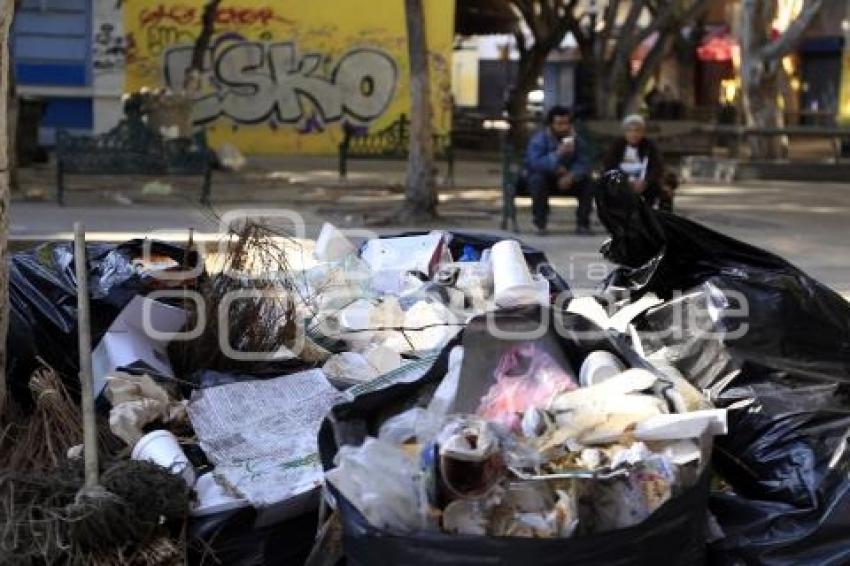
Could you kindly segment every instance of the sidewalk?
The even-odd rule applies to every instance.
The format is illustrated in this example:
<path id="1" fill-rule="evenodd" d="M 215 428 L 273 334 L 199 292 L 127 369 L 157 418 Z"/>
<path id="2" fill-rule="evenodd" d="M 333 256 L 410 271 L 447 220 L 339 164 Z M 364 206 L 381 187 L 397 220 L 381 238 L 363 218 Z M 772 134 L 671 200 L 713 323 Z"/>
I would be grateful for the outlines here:
<path id="1" fill-rule="evenodd" d="M 146 235 L 185 242 L 189 227 L 196 229 L 197 238 L 212 237 L 218 232 L 219 215 L 235 208 L 255 208 L 268 212 L 282 209 L 296 212 L 303 220 L 307 237 L 315 237 L 323 221 L 330 221 L 342 228 L 365 228 L 383 233 L 415 229 L 443 229 L 500 233 L 508 237 L 517 236 L 499 230 L 501 211 L 500 165 L 494 162 L 459 162 L 456 186 L 440 188 L 440 220 L 426 226 L 403 226 L 393 222 L 392 213 L 403 199 L 402 181 L 405 166 L 403 162 L 355 161 L 348 182 L 337 179 L 334 158 L 301 157 L 297 158 L 252 158 L 250 167 L 239 173 L 218 173 L 213 178 L 213 208 L 208 209 L 198 206 L 200 179 L 164 178 L 176 188 L 170 196 L 145 196 L 140 189 L 150 178 L 78 176 L 69 177 L 68 207 L 58 207 L 53 199 L 55 187 L 53 167 L 21 170 L 22 187 L 43 189 L 51 198 L 37 202 L 12 201 L 11 236 L 17 248 L 48 239 L 68 239 L 73 221 L 83 220 L 95 239 L 118 241 Z M 847 220 L 850 216 L 850 188 L 847 184 L 768 182 L 751 182 L 726 185 L 685 185 L 679 191 L 676 203 L 678 212 L 722 232 L 777 253 L 843 293 L 850 293 L 850 257 L 847 253 Z M 530 200 L 518 198 L 519 238 L 544 250 L 564 277 L 580 287 L 595 287 L 607 268 L 597 250 L 606 237 L 598 223 L 596 237 L 574 237 L 574 199 L 552 198 L 551 234 L 545 238 L 531 235 Z"/>
<path id="2" fill-rule="evenodd" d="M 406 162 L 397 160 L 353 160 L 349 162 L 349 171 L 346 180 L 339 177 L 336 156 L 251 156 L 246 167 L 239 172 L 213 171 L 212 198 L 215 203 L 276 202 L 295 200 L 314 202 L 325 200 L 333 202 L 355 190 L 368 194 L 378 191 L 389 194 L 401 192 L 406 174 Z M 174 187 L 171 195 L 144 195 L 141 188 L 157 178 L 131 175 L 121 175 L 118 184 L 114 175 L 66 175 L 66 193 L 68 204 L 99 204 L 106 200 L 141 202 L 156 204 L 190 201 L 200 196 L 201 178 L 175 176 L 163 177 L 158 180 Z M 498 189 L 501 185 L 501 165 L 498 161 L 460 160 L 455 165 L 454 188 L 487 188 Z M 36 192 L 49 200 L 56 198 L 56 173 L 53 164 L 20 169 L 20 185 L 30 191 Z M 446 164 L 440 160 L 437 164 L 438 172 L 437 180 L 441 187 L 450 190 L 446 176 Z"/>

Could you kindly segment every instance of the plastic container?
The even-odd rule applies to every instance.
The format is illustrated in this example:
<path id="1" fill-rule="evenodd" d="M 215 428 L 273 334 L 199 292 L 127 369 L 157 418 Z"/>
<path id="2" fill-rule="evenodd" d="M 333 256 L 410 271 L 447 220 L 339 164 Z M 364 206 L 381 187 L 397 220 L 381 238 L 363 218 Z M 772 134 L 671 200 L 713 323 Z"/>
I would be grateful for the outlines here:
<path id="1" fill-rule="evenodd" d="M 180 446 L 176 437 L 170 432 L 166 430 L 156 430 L 144 436 L 137 442 L 132 451 L 131 458 L 136 460 L 153 462 L 169 470 L 176 475 L 181 475 L 189 487 L 193 486 L 196 478 L 194 469 Z"/>
<path id="2" fill-rule="evenodd" d="M 597 350 L 588 354 L 582 364 L 579 373 L 579 382 L 582 387 L 598 384 L 613 376 L 623 372 L 626 368 L 620 359 L 613 354 L 605 350 Z"/>

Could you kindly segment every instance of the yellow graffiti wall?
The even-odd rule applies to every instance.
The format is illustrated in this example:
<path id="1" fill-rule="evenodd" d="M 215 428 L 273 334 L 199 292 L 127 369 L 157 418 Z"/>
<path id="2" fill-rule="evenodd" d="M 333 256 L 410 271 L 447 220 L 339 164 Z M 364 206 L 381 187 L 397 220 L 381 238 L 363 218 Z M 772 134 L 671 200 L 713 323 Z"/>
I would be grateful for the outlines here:
<path id="1" fill-rule="evenodd" d="M 214 147 L 229 141 L 246 153 L 336 153 L 345 126 L 360 132 L 381 130 L 409 112 L 410 90 L 403 0 L 222 0 L 217 13 L 215 31 L 204 64 L 204 88 L 195 102 L 193 120 L 206 127 Z M 128 47 L 125 80 L 125 91 L 162 87 L 182 91 L 185 73 L 191 62 L 192 46 L 201 29 L 203 0 L 123 0 L 122 16 Z M 454 23 L 454 0 L 428 0 L 424 2 L 432 79 L 432 105 L 438 134 L 448 132 L 451 122 L 451 59 Z"/>

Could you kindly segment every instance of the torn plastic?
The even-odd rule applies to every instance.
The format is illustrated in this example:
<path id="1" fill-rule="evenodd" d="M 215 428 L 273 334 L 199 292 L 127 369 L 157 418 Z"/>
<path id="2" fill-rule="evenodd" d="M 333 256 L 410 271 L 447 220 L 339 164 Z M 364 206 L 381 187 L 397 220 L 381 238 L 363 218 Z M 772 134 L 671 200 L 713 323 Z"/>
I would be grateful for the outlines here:
<path id="1" fill-rule="evenodd" d="M 600 218 L 612 236 L 604 251 L 607 259 L 622 266 L 611 274 L 604 289 L 607 294 L 629 293 L 632 300 L 650 291 L 668 301 L 703 285 L 710 298 L 706 310 L 724 334 L 723 344 L 732 357 L 811 377 L 850 382 L 850 303 L 835 292 L 776 255 L 721 234 L 682 217 L 652 210 L 629 188 L 622 174 L 613 172 L 606 175 L 597 192 L 597 204 Z M 696 365 L 707 360 L 693 360 Z M 714 380 L 706 374 L 705 380 Z"/>
<path id="2" fill-rule="evenodd" d="M 626 187 L 621 176 L 608 174 L 596 195 L 600 217 L 613 236 L 605 251 L 607 258 L 621 265 L 608 279 L 605 290 L 612 295 L 654 292 L 669 302 L 647 312 L 642 322 L 643 345 L 653 351 L 648 357 L 667 361 L 692 382 L 711 389 L 712 398 L 729 409 L 729 434 L 715 442 L 715 469 L 728 485 L 728 490 L 712 494 L 712 510 L 726 536 L 712 545 L 719 563 L 794 564 L 798 563 L 847 564 L 850 560 L 846 534 L 850 525 L 850 452 L 847 445 L 850 422 L 846 392 L 850 376 L 850 302 L 779 257 L 713 231 L 678 216 L 652 211 Z"/>
<path id="3" fill-rule="evenodd" d="M 387 442 L 368 437 L 360 447 L 343 446 L 338 455 L 338 466 L 326 474 L 326 479 L 360 510 L 372 525 L 388 528 L 402 532 L 415 530 L 421 526 L 419 485 L 414 480 L 418 473 L 418 465 L 413 457 L 399 448 Z"/>

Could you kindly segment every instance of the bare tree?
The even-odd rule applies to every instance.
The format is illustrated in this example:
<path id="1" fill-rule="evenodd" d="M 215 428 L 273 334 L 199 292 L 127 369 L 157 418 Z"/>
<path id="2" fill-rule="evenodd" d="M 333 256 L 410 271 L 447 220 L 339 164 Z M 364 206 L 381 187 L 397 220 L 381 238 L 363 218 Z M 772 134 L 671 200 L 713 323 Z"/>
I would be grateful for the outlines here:
<path id="1" fill-rule="evenodd" d="M 597 14 L 592 14 L 576 0 L 509 0 L 530 34 L 533 41 L 530 46 L 523 29 L 518 29 L 515 35 L 520 58 L 518 75 L 508 101 L 508 113 L 514 123 L 521 123 L 526 117 L 526 102 L 529 91 L 535 87 L 549 53 L 561 44 L 567 32 L 572 33 L 578 44 L 583 64 L 592 80 L 595 115 L 599 118 L 615 118 L 621 108 L 625 113 L 637 110 L 644 90 L 684 27 L 694 23 L 710 6 L 711 0 L 608 0 Z M 632 65 L 632 55 L 639 46 L 653 38 L 652 46 L 636 71 Z"/>
<path id="2" fill-rule="evenodd" d="M 782 78 L 784 74 L 781 61 L 792 50 L 823 4 L 823 0 L 806 0 L 799 15 L 779 37 L 773 37 L 772 24 L 776 17 L 778 8 L 778 0 L 743 0 L 740 9 L 740 34 L 742 97 L 744 113 L 747 125 L 762 128 L 781 128 L 785 125 L 784 114 L 778 102 Z M 774 159 L 784 157 L 787 140 L 779 136 L 752 136 L 750 140 L 751 155 L 756 158 Z"/>
<path id="3" fill-rule="evenodd" d="M 6 341 L 8 332 L 9 312 L 8 289 L 8 237 L 10 202 L 9 169 L 12 162 L 10 158 L 9 129 L 7 124 L 8 114 L 9 67 L 10 63 L 9 48 L 9 33 L 14 14 L 14 0 L 2 0 L 0 7 L 0 417 L 6 404 Z"/>
<path id="4" fill-rule="evenodd" d="M 434 175 L 434 150 L 432 130 L 432 119 L 431 96 L 426 29 L 423 6 L 423 0 L 405 0 L 405 11 L 410 69 L 410 133 L 406 185 L 405 202 L 401 212 L 402 222 L 418 222 L 430 220 L 436 216 L 437 196 Z"/>
<path id="5" fill-rule="evenodd" d="M 578 0 L 509 0 L 524 24 L 525 29 L 518 27 L 514 34 L 519 57 L 517 76 L 508 97 L 507 108 L 514 145 L 518 147 L 524 142 L 525 126 L 528 120 L 527 101 L 529 92 L 536 88 L 548 55 L 562 43 L 571 26 L 575 24 Z M 531 41 L 530 45 L 526 37 L 526 30 L 531 34 Z"/>
<path id="6" fill-rule="evenodd" d="M 620 109 L 624 114 L 638 111 L 644 90 L 684 28 L 694 24 L 710 6 L 712 0 L 651 0 L 623 2 L 619 0 L 609 0 L 595 29 L 585 23 L 586 18 L 571 18 L 569 29 L 577 40 L 583 61 L 589 61 L 594 79 L 593 87 L 595 114 L 601 118 L 616 118 Z M 632 55 L 643 43 L 651 41 L 651 46 L 635 70 L 632 65 Z M 621 18 L 621 12 L 625 12 L 625 17 Z"/>

